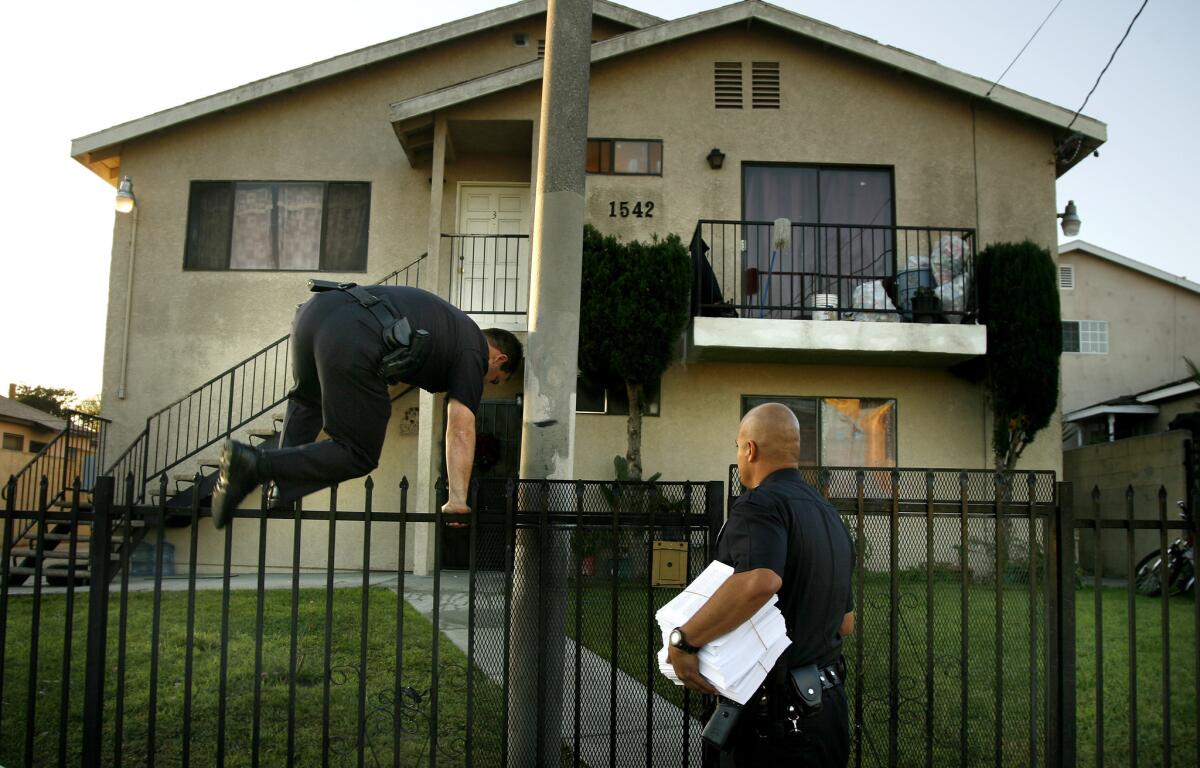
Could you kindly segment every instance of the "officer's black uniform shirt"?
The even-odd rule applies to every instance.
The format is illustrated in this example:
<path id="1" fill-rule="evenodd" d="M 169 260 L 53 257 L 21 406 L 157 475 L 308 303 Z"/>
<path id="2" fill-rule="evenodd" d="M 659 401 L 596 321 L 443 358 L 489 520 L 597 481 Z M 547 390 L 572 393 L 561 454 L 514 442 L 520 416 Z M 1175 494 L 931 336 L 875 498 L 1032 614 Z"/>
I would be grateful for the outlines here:
<path id="1" fill-rule="evenodd" d="M 756 488 L 737 498 L 718 540 L 717 559 L 742 572 L 768 567 L 782 578 L 778 607 L 783 615 L 792 644 L 785 653 L 789 668 L 810 663 L 826 665 L 836 660 L 843 644 L 838 631 L 845 614 L 854 609 L 851 581 L 854 553 L 849 531 L 832 506 L 793 469 L 780 469 L 770 475 Z"/>
<path id="2" fill-rule="evenodd" d="M 369 292 L 382 298 L 408 319 L 413 329 L 429 330 L 431 337 L 431 351 L 420 371 L 407 382 L 429 392 L 443 392 L 467 406 L 473 412 L 477 412 L 482 395 L 484 378 L 488 367 L 488 347 L 486 338 L 478 326 L 463 312 L 448 302 L 429 292 L 412 287 L 398 286 L 373 286 L 366 288 Z"/>

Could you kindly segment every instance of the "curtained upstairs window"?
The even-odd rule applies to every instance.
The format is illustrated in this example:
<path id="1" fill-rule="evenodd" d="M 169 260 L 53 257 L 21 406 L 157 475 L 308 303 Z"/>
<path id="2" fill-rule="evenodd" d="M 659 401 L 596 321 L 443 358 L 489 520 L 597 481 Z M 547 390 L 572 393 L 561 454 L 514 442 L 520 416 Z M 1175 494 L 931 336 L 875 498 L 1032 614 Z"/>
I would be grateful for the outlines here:
<path id="1" fill-rule="evenodd" d="M 247 270 L 351 272 L 366 270 L 370 193 L 369 182 L 254 182 L 198 181 L 191 183 L 185 261 L 185 270 Z"/>

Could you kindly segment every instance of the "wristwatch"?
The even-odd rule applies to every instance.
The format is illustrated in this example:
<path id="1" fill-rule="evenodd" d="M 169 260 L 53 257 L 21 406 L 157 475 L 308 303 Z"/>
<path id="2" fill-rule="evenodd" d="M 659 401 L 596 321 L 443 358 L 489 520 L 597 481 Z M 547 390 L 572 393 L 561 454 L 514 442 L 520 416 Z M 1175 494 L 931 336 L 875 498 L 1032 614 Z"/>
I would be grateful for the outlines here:
<path id="1" fill-rule="evenodd" d="M 669 634 L 668 642 L 671 646 L 689 654 L 695 654 L 699 652 L 700 648 L 688 643 L 681 628 L 675 627 Z"/>

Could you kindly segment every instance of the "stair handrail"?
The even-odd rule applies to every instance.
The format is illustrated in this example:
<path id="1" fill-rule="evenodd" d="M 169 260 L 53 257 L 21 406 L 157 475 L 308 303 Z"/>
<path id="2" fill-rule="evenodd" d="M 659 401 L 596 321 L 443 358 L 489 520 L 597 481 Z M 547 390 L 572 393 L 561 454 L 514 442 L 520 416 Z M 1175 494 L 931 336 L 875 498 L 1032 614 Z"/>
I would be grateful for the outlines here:
<path id="1" fill-rule="evenodd" d="M 117 488 L 117 504 L 139 503 L 145 499 L 147 484 L 221 440 L 283 402 L 290 387 L 290 334 L 279 338 L 193 389 L 175 401 L 149 415 L 144 428 L 103 474 L 122 477 L 131 472 L 136 479 L 133 499 L 124 499 L 124 485 Z M 420 266 L 428 254 L 424 253 L 406 265 L 391 272 L 372 284 L 419 286 Z"/>
<path id="2" fill-rule="evenodd" d="M 10 476 L 0 492 L 0 496 L 14 513 L 12 522 L 21 521 L 14 526 L 15 535 L 10 540 L 10 547 L 14 547 L 36 523 L 36 513 L 53 505 L 72 491 L 75 481 L 79 480 L 81 492 L 90 493 L 99 474 L 96 470 L 102 465 L 109 419 L 96 415 L 70 409 L 63 409 L 64 425 L 19 471 Z M 94 441 L 95 451 L 89 463 L 87 451 L 80 451 L 77 443 L 81 440 Z M 5 551 L 2 556 L 9 557 L 11 552 Z M 43 478 L 46 490 L 43 496 Z"/>

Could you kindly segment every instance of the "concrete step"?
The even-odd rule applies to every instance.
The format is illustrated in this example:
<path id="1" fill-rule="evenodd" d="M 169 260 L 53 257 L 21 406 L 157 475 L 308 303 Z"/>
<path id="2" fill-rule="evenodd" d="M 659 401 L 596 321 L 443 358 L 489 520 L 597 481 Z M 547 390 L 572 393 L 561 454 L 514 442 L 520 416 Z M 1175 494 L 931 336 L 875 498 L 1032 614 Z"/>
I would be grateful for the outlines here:
<path id="1" fill-rule="evenodd" d="M 46 567 L 42 569 L 42 576 L 45 578 L 66 577 L 85 578 L 90 578 L 90 569 L 77 567 Z M 36 570 L 34 567 L 22 566 L 13 566 L 9 572 L 13 575 L 36 575 Z"/>
<path id="2" fill-rule="evenodd" d="M 70 555 L 69 551 L 61 550 L 45 550 L 42 555 L 44 560 L 70 560 Z M 37 549 L 31 548 L 22 548 L 14 547 L 11 551 L 13 556 L 36 558 Z M 88 551 L 85 549 L 81 551 L 77 551 L 75 561 L 86 563 L 90 556 Z M 118 553 L 110 553 L 110 560 L 120 560 L 120 554 Z"/>

